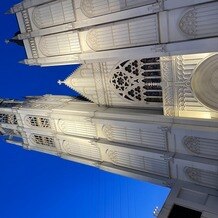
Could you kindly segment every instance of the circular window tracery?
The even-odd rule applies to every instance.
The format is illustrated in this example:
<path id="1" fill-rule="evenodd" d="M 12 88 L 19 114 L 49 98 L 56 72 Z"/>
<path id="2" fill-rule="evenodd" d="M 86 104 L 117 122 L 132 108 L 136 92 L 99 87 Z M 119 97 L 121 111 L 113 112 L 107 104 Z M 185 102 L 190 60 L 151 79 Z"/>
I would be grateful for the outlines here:
<path id="1" fill-rule="evenodd" d="M 113 71 L 110 81 L 111 85 L 115 88 L 115 92 L 120 96 L 129 101 L 137 102 L 141 102 L 162 103 L 162 93 L 161 80 L 160 63 L 159 58 L 145 58 L 147 59 L 135 60 L 128 60 L 119 64 Z"/>
<path id="2" fill-rule="evenodd" d="M 215 54 L 202 61 L 196 68 L 194 71 L 191 81 L 191 86 L 196 98 L 205 106 L 213 110 L 218 111 L 218 59 L 218 54 Z"/>

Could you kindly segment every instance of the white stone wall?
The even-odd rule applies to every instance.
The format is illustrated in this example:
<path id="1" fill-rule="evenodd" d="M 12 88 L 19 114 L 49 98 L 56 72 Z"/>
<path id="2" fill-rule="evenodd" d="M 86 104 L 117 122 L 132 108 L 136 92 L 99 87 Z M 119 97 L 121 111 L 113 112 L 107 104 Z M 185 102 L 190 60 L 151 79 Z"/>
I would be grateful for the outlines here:
<path id="1" fill-rule="evenodd" d="M 17 13 L 18 20 L 22 34 L 18 37 L 24 40 L 28 58 L 25 63 L 31 65 L 43 65 L 43 66 L 81 63 L 85 61 L 95 61 L 100 59 L 109 60 L 115 60 L 118 58 L 124 58 L 129 59 L 147 57 L 204 52 L 212 52 L 217 50 L 217 42 L 218 28 L 216 20 L 217 19 L 218 3 L 214 2 L 203 4 L 196 4 L 210 1 L 201 1 L 185 2 L 180 5 L 176 2 L 169 1 L 162 3 L 150 0 L 144 1 L 112 1 L 96 1 L 77 1 L 73 3 L 70 1 L 53 1 L 47 4 L 30 6 L 19 9 Z M 163 10 L 168 8 L 172 10 Z"/>
<path id="2" fill-rule="evenodd" d="M 164 114 L 167 116 L 194 117 L 200 118 L 213 119 L 217 118 L 217 106 L 216 86 L 214 83 L 216 79 L 217 72 L 216 71 L 217 53 L 202 53 L 204 54 L 187 55 L 167 57 L 161 58 L 161 68 L 163 84 L 164 104 Z M 203 67 L 205 77 L 203 80 L 201 75 L 202 67 Z M 211 63 L 212 60 L 215 63 Z M 215 69 L 211 69 L 212 66 Z"/>

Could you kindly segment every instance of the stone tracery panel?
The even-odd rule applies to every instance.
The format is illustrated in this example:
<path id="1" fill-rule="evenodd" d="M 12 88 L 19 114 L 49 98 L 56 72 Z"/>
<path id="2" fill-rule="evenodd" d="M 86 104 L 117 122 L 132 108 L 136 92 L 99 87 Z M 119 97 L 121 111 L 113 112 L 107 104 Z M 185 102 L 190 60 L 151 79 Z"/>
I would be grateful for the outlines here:
<path id="1" fill-rule="evenodd" d="M 157 1 L 155 0 L 82 0 L 81 3 L 81 9 L 84 14 L 88 17 L 90 18 L 103 15 L 120 11 L 149 4 L 154 3 Z"/>
<path id="2" fill-rule="evenodd" d="M 194 93 L 196 97 L 199 101 L 200 102 L 207 107 L 213 110 L 218 111 L 218 95 L 217 97 L 218 89 L 218 54 L 215 54 L 203 60 L 194 70 L 191 82 L 191 86 Z"/>
<path id="3" fill-rule="evenodd" d="M 49 148 L 54 148 L 55 146 L 54 138 L 49 136 L 36 134 L 31 134 L 30 136 L 30 140 L 31 140 L 33 144 L 44 146 L 51 147 Z"/>
<path id="4" fill-rule="evenodd" d="M 45 117 L 33 116 L 27 116 L 26 118 L 25 116 L 25 121 L 27 124 L 27 125 L 35 127 L 50 128 L 51 128 L 50 121 L 49 119 Z"/>
<path id="5" fill-rule="evenodd" d="M 107 150 L 107 154 L 113 164 L 120 166 L 129 168 L 141 171 L 148 172 L 159 175 L 166 176 L 166 177 L 169 176 L 169 167 L 167 161 L 164 160 L 147 157 L 142 155 L 138 155 L 133 153 L 124 152 L 113 150 Z"/>
<path id="6" fill-rule="evenodd" d="M 12 124 L 17 125 L 18 123 L 16 115 L 15 115 L 11 113 L 1 113 L 0 116 L 0 123 L 8 124 Z"/>
<path id="7" fill-rule="evenodd" d="M 81 157 L 89 159 L 98 160 L 96 161 L 100 161 L 102 160 L 100 150 L 95 144 L 88 142 L 90 143 L 83 143 L 75 141 L 76 142 L 70 141 L 63 141 L 62 145 L 62 149 L 67 153 L 74 156 Z"/>
<path id="8" fill-rule="evenodd" d="M 63 1 L 54 1 L 50 3 L 45 4 L 40 6 L 38 6 L 33 10 L 32 17 L 34 24 L 39 28 L 44 28 L 62 24 L 72 22 L 75 20 L 73 7 L 72 0 L 67 0 Z"/>
<path id="9" fill-rule="evenodd" d="M 148 129 L 128 127 L 116 126 L 105 125 L 101 128 L 105 136 L 109 141 L 120 142 L 130 144 L 138 145 L 144 147 L 148 147 L 156 149 L 167 150 L 167 136 L 165 131 L 164 131 L 160 128 L 153 129 L 153 128 Z"/>
<path id="10" fill-rule="evenodd" d="M 197 38 L 201 37 L 214 36 L 218 34 L 218 22 L 217 24 L 218 16 L 218 12 L 217 14 L 218 8 L 218 3 L 214 1 L 214 3 L 203 5 L 197 6 L 187 10 L 183 15 L 180 20 L 179 23 L 179 27 L 182 32 L 186 35 L 190 37 Z"/>
<path id="11" fill-rule="evenodd" d="M 159 42 L 158 31 L 158 23 L 156 14 L 142 17 L 131 19 L 124 21 L 116 22 L 108 24 L 98 26 L 93 28 L 88 31 L 86 39 L 87 43 L 92 50 L 97 51 L 113 49 L 130 47 L 144 45 L 156 44 Z"/>
<path id="12" fill-rule="evenodd" d="M 92 138 L 97 136 L 95 125 L 90 122 L 85 121 L 85 119 L 81 120 L 78 120 L 78 117 L 77 120 L 66 120 L 60 119 L 58 122 L 58 126 L 61 131 L 66 134 L 73 135 L 79 135 L 87 137 L 92 137 Z"/>
<path id="13" fill-rule="evenodd" d="M 39 48 L 43 55 L 48 56 L 54 56 L 63 55 L 80 53 L 81 51 L 80 44 L 79 40 L 78 33 L 70 31 L 71 32 L 68 32 L 56 34 L 44 36 L 41 39 L 39 43 Z"/>
<path id="14" fill-rule="evenodd" d="M 216 90 L 216 80 L 217 62 L 218 64 L 216 54 L 208 53 L 203 53 L 201 54 L 187 55 L 167 57 L 161 58 L 161 74 L 162 78 L 163 94 L 164 114 L 168 116 L 189 116 L 205 118 L 210 118 L 209 114 L 212 110 L 216 110 L 217 101 Z M 206 103 L 209 106 L 205 107 Z"/>
<path id="15" fill-rule="evenodd" d="M 183 139 L 183 145 L 192 153 L 198 156 L 202 156 L 211 158 L 218 159 L 218 140 L 213 139 L 201 138 L 202 137 L 185 136 Z"/>
<path id="16" fill-rule="evenodd" d="M 211 171 L 206 171 L 199 169 L 191 167 L 186 167 L 184 170 L 185 173 L 188 179 L 195 183 L 203 185 L 214 188 L 218 189 L 218 173 L 210 172 Z"/>
<path id="17" fill-rule="evenodd" d="M 162 103 L 162 97 L 161 76 L 159 58 L 146 58 L 148 59 L 134 60 L 130 60 L 120 63 L 111 73 L 110 83 L 112 87 L 116 94 L 129 102 L 136 103 Z"/>

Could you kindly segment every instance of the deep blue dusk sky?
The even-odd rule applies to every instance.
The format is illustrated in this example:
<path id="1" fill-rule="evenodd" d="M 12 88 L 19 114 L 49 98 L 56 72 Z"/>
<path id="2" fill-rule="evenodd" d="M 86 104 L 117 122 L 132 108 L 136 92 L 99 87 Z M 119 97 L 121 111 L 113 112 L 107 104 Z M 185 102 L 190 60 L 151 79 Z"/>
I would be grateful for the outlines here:
<path id="1" fill-rule="evenodd" d="M 25 150 L 14 145 L 6 144 L 1 138 L 0 143 L 0 218 L 153 218 L 152 213 L 155 206 L 161 207 L 169 191 L 168 189 L 156 186 L 143 182 L 103 172 L 97 169 L 66 161 L 59 158 L 35 152 Z M 68 95 L 74 95 L 73 91 L 64 86 L 57 85 L 57 80 L 66 78 L 73 70 L 76 66 L 41 68 L 39 67 L 30 67 L 18 64 L 18 61 L 24 59 L 26 56 L 23 48 L 12 44 L 6 45 L 3 40 L 14 35 L 18 28 L 15 16 L 11 15 L 4 15 L 4 13 L 12 5 L 19 2 L 19 0 L 6 0 L 1 2 L 0 9 L 0 17 L 1 31 L 0 35 L 1 67 L 0 94 L 2 98 L 16 98 L 20 99 L 27 95 L 59 94 Z"/>

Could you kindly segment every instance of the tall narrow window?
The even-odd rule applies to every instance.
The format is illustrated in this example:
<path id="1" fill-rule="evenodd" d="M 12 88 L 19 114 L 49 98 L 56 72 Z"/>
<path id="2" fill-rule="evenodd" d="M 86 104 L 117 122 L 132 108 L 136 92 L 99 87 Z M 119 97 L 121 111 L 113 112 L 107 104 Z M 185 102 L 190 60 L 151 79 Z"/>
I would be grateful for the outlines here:
<path id="1" fill-rule="evenodd" d="M 54 140 L 53 138 L 48 136 L 38 135 L 34 134 L 36 135 L 31 135 L 31 140 L 32 140 L 34 144 L 47 146 L 50 147 L 55 147 Z"/>
<path id="2" fill-rule="evenodd" d="M 16 124 L 14 125 L 18 124 L 17 118 L 16 115 L 12 114 L 2 114 L 1 112 L 0 117 L 0 123 L 11 124 Z"/>
<path id="3" fill-rule="evenodd" d="M 50 128 L 51 126 L 50 127 L 50 122 L 48 118 L 43 117 L 29 116 L 27 118 L 26 116 L 26 121 L 29 126 L 39 127 L 46 128 Z"/>

